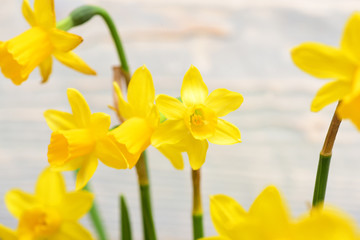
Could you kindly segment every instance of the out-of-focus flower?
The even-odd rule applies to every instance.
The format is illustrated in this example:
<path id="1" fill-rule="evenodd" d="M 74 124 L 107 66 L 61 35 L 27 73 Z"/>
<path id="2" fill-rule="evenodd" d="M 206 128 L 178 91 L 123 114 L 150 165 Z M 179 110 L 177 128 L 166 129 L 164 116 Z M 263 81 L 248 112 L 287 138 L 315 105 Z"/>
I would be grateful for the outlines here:
<path id="1" fill-rule="evenodd" d="M 114 82 L 114 86 L 118 101 L 118 109 L 114 109 L 125 121 L 117 128 L 111 132 L 118 142 L 125 144 L 129 152 L 133 154 L 138 154 L 143 152 L 150 144 L 151 137 L 159 125 L 160 119 L 159 111 L 155 105 L 155 90 L 151 74 L 145 65 L 136 70 L 131 79 L 128 88 L 127 95 L 128 103 L 125 99 L 117 83 Z M 181 152 L 175 149 L 169 148 L 165 146 L 161 146 L 157 149 L 164 154 L 172 163 L 175 168 L 179 169 L 183 169 L 183 164 Z M 136 161 L 128 163 L 130 168 L 136 165 Z"/>
<path id="2" fill-rule="evenodd" d="M 189 157 L 191 167 L 195 170 L 199 169 L 205 161 L 208 144 L 207 139 L 210 143 L 225 145 L 240 143 L 240 132 L 238 128 L 232 124 L 224 120 L 219 118 L 224 116 L 240 107 L 241 103 L 243 102 L 243 98 L 241 94 L 224 89 L 218 89 L 209 94 L 207 87 L 203 81 L 199 71 L 192 65 L 185 75 L 181 90 L 181 98 L 182 102 L 175 98 L 165 95 L 158 95 L 156 99 L 156 104 L 160 112 L 164 114 L 167 120 L 159 126 L 154 133 L 151 140 L 154 147 L 160 147 L 165 144 L 181 151 L 186 151 Z"/>
<path id="3" fill-rule="evenodd" d="M 124 145 L 117 142 L 109 130 L 110 124 L 110 116 L 104 113 L 91 113 L 88 105 L 81 93 L 75 89 L 68 89 L 67 94 L 72 110 L 72 114 L 65 112 L 54 110 L 47 110 L 44 115 L 48 125 L 53 132 L 51 136 L 50 143 L 48 147 L 48 161 L 53 169 L 62 170 L 75 170 L 80 168 L 77 176 L 76 185 L 76 189 L 82 189 L 93 175 L 98 165 L 98 159 L 108 166 L 113 168 L 120 169 L 128 168 L 129 164 L 128 162 L 132 162 L 138 159 L 139 155 L 129 153 Z"/>
<path id="4" fill-rule="evenodd" d="M 302 70 L 318 78 L 329 79 L 335 79 L 324 85 L 317 93 L 311 104 L 311 110 L 317 112 L 327 105 L 339 100 L 342 100 L 337 110 L 338 117 L 342 119 L 350 119 L 360 131 L 360 113 L 359 109 L 360 103 L 360 54 L 360 12 L 355 12 L 350 18 L 346 24 L 341 42 L 340 48 L 331 47 L 323 44 L 310 42 L 302 44 L 292 50 L 292 58 L 295 64 Z"/>
<path id="5" fill-rule="evenodd" d="M 53 240 L 61 239 L 76 240 L 80 239 L 89 240 L 93 239 L 90 233 L 78 223 L 78 220 L 90 210 L 93 202 L 93 194 L 86 191 L 66 192 L 64 180 L 61 174 L 53 171 L 48 168 L 43 171 L 39 177 L 35 190 L 35 194 L 29 194 L 17 189 L 8 192 L 5 197 L 5 202 L 12 215 L 19 220 L 18 228 L 15 231 L 0 225 L 0 238 L 4 240 L 38 240 L 42 239 Z"/>
<path id="6" fill-rule="evenodd" d="M 52 55 L 64 65 L 86 74 L 97 74 L 81 58 L 71 51 L 83 41 L 81 37 L 58 29 L 56 27 L 56 19 L 54 9 L 54 0 L 35 0 L 34 5 L 34 10 L 31 9 L 28 0 L 23 0 L 22 11 L 24 16 L 31 28 L 18 36 L 0 44 L 0 66 L 3 74 L 12 80 L 14 84 L 19 85 L 26 80 L 31 72 L 38 66 L 39 66 L 42 77 L 42 82 L 46 82 L 52 70 Z"/>
<path id="7" fill-rule="evenodd" d="M 291 240 L 356 240 L 359 236 L 356 227 L 352 219 L 340 211 L 326 207 L 323 209 L 320 207 L 315 208 L 298 220 L 292 219 L 282 197 L 277 189 L 273 186 L 269 186 L 258 196 L 251 206 L 247 213 L 234 199 L 225 195 L 215 195 L 210 198 L 210 210 L 213 223 L 217 231 L 220 236 L 203 238 L 203 240 L 238 240 L 242 239 L 251 240 L 278 240 L 282 239 Z"/>

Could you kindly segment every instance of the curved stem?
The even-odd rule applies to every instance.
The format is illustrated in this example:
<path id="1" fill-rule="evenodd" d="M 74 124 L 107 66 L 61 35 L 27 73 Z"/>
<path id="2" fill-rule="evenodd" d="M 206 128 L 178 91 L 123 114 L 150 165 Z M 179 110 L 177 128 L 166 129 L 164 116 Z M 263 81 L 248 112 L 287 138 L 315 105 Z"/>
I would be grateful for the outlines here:
<path id="1" fill-rule="evenodd" d="M 335 111 L 327 133 L 322 150 L 321 149 L 320 155 L 314 190 L 313 201 L 312 206 L 316 206 L 324 202 L 327 184 L 328 175 L 330 166 L 330 163 L 332 155 L 332 151 L 336 137 L 341 121 L 337 116 Z M 339 103 L 336 109 L 339 107 L 340 101 Z"/>

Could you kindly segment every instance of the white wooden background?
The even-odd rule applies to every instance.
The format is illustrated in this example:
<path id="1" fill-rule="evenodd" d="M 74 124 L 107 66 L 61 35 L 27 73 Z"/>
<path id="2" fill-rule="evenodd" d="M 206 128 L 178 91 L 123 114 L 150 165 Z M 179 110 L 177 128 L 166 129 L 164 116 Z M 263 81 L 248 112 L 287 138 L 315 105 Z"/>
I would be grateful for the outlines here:
<path id="1" fill-rule="evenodd" d="M 243 143 L 231 146 L 210 145 L 202 179 L 206 234 L 215 235 L 208 211 L 208 195 L 222 193 L 235 197 L 246 209 L 264 187 L 270 184 L 276 184 L 288 199 L 293 215 L 297 216 L 306 210 L 311 201 L 318 157 L 335 105 L 331 105 L 319 113 L 310 113 L 310 103 L 317 89 L 326 82 L 304 74 L 292 64 L 289 53 L 291 48 L 305 41 L 316 41 L 337 46 L 345 23 L 352 12 L 360 9 L 359 1 L 311 0 L 274 1 L 190 0 L 157 0 L 153 1 L 123 0 L 55 0 L 58 21 L 64 17 L 77 6 L 84 4 L 100 5 L 109 11 L 118 26 L 132 70 L 146 63 L 152 73 L 157 93 L 163 93 L 175 96 L 179 95 L 183 76 L 191 64 L 197 66 L 210 90 L 224 87 L 242 93 L 245 100 L 240 109 L 225 118 L 240 127 Z M 111 114 L 116 125 L 116 118 L 106 106 L 112 103 L 111 90 L 111 66 L 118 63 L 112 41 L 101 19 L 95 18 L 87 24 L 70 31 L 82 36 L 86 40 L 75 51 L 99 72 L 96 77 L 82 75 L 56 63 L 50 81 L 45 85 L 39 85 L 40 78 L 36 70 L 21 87 L 15 86 L 7 79 L 0 75 L 0 223 L 15 228 L 17 223 L 5 208 L 3 195 L 13 187 L 32 192 L 38 174 L 47 164 L 46 154 L 51 132 L 44 121 L 43 112 L 47 109 L 69 110 L 66 94 L 67 87 L 77 88 L 83 93 L 93 112 L 102 111 Z M 153 148 L 149 148 L 149 160 L 155 218 L 159 239 L 191 239 L 191 186 L 188 161 L 184 171 L 177 171 Z M 360 221 L 360 163 L 359 155 L 360 133 L 346 120 L 341 126 L 335 146 L 331 168 L 327 196 L 327 201 L 349 212 L 356 220 Z M 137 182 L 134 170 L 116 170 L 100 165 L 92 180 L 105 221 L 112 239 L 118 239 L 118 195 L 124 192 L 128 201 L 133 224 L 135 239 L 142 239 Z M 7 40 L 28 28 L 21 14 L 21 1 L 2 0 L 0 10 L 0 40 Z M 66 173 L 69 189 L 73 189 L 74 183 L 71 173 Z M 89 223 L 86 218 L 82 221 L 89 227 Z"/>

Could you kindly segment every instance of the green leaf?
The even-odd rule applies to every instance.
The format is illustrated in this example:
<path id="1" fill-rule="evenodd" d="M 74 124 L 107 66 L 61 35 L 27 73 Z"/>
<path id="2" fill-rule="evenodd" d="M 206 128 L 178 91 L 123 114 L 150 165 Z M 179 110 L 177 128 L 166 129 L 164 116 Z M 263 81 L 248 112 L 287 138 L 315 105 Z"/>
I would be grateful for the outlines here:
<path id="1" fill-rule="evenodd" d="M 120 198 L 121 219 L 121 240 L 132 240 L 131 223 L 130 221 L 128 208 L 126 203 L 124 195 L 121 195 Z"/>

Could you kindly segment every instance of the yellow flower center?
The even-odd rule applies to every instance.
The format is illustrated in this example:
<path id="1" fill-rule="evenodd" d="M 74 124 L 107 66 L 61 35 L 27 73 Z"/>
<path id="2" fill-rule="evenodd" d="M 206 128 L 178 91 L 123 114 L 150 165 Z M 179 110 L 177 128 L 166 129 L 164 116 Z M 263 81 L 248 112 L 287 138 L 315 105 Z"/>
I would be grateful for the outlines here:
<path id="1" fill-rule="evenodd" d="M 40 208 L 35 208 L 25 211 L 20 218 L 18 229 L 19 237 L 21 240 L 22 236 L 32 236 L 33 238 L 42 237 L 48 237 L 52 235 L 58 231 L 62 221 L 60 215 L 56 210 L 48 208 L 42 208 L 38 207 Z"/>
<path id="2" fill-rule="evenodd" d="M 213 110 L 212 110 L 201 104 L 199 104 L 194 106 L 187 109 L 187 113 L 185 116 L 185 123 L 191 132 L 194 138 L 201 140 L 205 139 L 212 136 L 214 134 L 215 128 L 217 124 L 217 117 Z"/>

